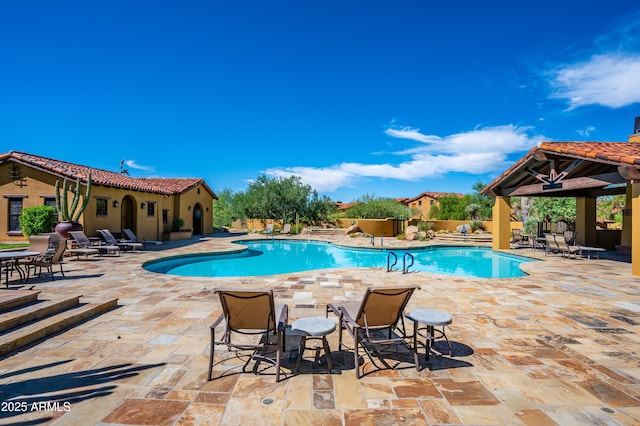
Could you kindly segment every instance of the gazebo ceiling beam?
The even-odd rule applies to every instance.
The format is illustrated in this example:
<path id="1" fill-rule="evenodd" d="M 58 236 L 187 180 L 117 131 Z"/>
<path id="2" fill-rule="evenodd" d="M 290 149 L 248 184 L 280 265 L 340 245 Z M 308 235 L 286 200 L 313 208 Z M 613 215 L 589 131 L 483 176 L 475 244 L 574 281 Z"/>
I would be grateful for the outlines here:
<path id="1" fill-rule="evenodd" d="M 517 196 L 540 195 L 557 196 L 555 193 L 567 191 L 596 188 L 602 188 L 612 184 L 626 183 L 627 181 L 620 173 L 615 172 L 596 175 L 567 179 L 557 182 L 552 186 L 545 183 L 539 183 L 506 188 L 501 191 L 496 191 L 497 195 L 508 196 Z"/>
<path id="2" fill-rule="evenodd" d="M 623 165 L 625 166 L 620 166 L 618 167 L 618 171 L 625 179 L 632 180 L 640 180 L 640 171 L 636 167 Z"/>
<path id="3" fill-rule="evenodd" d="M 548 158 L 549 164 L 549 173 L 547 174 L 539 172 L 530 168 L 525 171 L 538 180 L 545 184 L 545 189 L 553 189 L 562 187 L 561 183 L 574 169 L 582 164 L 583 160 L 577 159 L 568 165 L 564 170 L 560 170 L 561 159 L 558 157 L 554 158 Z"/>

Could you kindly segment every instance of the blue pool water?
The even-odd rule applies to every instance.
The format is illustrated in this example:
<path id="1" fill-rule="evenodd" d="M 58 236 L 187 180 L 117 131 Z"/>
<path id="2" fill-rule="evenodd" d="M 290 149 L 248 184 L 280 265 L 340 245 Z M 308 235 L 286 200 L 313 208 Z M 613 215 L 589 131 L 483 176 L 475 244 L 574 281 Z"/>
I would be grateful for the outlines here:
<path id="1" fill-rule="evenodd" d="M 276 240 L 246 241 L 239 242 L 249 248 L 246 250 L 228 254 L 210 253 L 167 257 L 145 263 L 143 267 L 148 271 L 183 276 L 223 277 L 236 276 L 261 276 L 333 268 L 380 268 L 386 270 L 390 250 L 346 248 L 323 242 Z M 486 248 L 462 247 L 435 247 L 415 250 L 391 250 L 399 258 L 394 270 L 402 270 L 406 252 L 414 256 L 414 264 L 409 268 L 409 272 L 419 271 L 453 275 L 486 278 L 512 278 L 526 275 L 521 270 L 519 265 L 532 259 L 498 253 Z M 406 257 L 408 264 L 411 258 Z M 391 255 L 392 263 L 395 256 Z"/>

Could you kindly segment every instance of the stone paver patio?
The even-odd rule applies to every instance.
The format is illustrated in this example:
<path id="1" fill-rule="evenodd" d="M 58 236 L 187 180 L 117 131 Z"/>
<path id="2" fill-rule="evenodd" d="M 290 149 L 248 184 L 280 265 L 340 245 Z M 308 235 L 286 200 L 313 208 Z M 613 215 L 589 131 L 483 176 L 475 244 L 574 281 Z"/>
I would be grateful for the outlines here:
<path id="1" fill-rule="evenodd" d="M 0 424 L 97 425 L 322 425 L 462 424 L 485 425 L 640 425 L 640 280 L 631 275 L 631 264 L 605 259 L 568 259 L 520 249 L 513 253 L 537 256 L 541 261 L 525 264 L 528 277 L 513 279 L 481 279 L 419 273 L 405 274 L 375 270 L 343 269 L 249 278 L 188 278 L 153 274 L 140 268 L 142 262 L 166 255 L 233 249 L 229 241 L 245 237 L 216 235 L 191 244 L 155 252 L 138 252 L 86 261 L 68 260 L 65 264 L 66 279 L 38 280 L 11 288 L 40 290 L 43 299 L 82 293 L 86 301 L 119 297 L 119 307 L 32 346 L 0 359 Z M 436 352 L 420 373 L 409 362 L 395 370 L 377 369 L 369 362 L 364 365 L 367 375 L 356 380 L 351 352 L 338 352 L 337 332 L 328 336 L 334 362 L 332 374 L 327 374 L 325 365 L 312 365 L 309 352 L 299 374 L 295 374 L 296 340 L 289 338 L 283 380 L 277 384 L 271 368 L 260 374 L 233 374 L 208 382 L 209 326 L 221 311 L 214 287 L 273 288 L 277 301 L 289 304 L 289 324 L 299 317 L 324 315 L 326 303 L 344 300 L 360 300 L 366 286 L 387 286 L 396 284 L 416 284 L 422 287 L 410 301 L 409 309 L 428 308 L 446 311 L 454 317 L 446 332 L 453 345 L 453 356 Z M 367 246 L 368 238 L 335 237 L 330 239 L 344 244 Z M 411 243 L 388 238 L 385 246 L 403 246 Z"/>

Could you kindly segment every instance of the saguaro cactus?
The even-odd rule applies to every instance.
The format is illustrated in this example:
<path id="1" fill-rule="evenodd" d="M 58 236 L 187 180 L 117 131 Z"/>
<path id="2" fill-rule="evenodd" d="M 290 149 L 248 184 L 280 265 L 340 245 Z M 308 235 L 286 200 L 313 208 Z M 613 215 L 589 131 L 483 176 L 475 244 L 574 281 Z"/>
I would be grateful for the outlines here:
<path id="1" fill-rule="evenodd" d="M 86 190 L 82 204 L 78 206 L 81 196 L 80 192 L 81 186 L 81 180 L 79 177 L 76 182 L 75 188 L 69 188 L 69 181 L 65 177 L 62 187 L 62 192 L 61 194 L 60 182 L 56 181 L 55 187 L 56 193 L 56 208 L 61 217 L 62 221 L 69 222 L 77 222 L 81 215 L 88 205 L 91 189 L 91 174 L 89 174 L 87 180 L 87 185 Z M 68 201 L 68 192 L 73 190 L 73 197 L 70 207 Z"/>

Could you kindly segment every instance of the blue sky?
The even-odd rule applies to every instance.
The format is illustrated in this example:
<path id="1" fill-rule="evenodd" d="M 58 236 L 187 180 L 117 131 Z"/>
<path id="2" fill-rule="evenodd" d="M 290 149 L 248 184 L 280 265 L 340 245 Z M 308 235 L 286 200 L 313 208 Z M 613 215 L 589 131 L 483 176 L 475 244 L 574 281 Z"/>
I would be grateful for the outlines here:
<path id="1" fill-rule="evenodd" d="M 392 1 L 160 1 L 58 2 L 21 0 L 0 4 L 0 151 L 18 150 L 117 172 L 123 159 L 132 177 L 203 177 L 216 193 L 226 188 L 240 192 L 257 176 L 285 177 L 295 175 L 335 201 L 349 202 L 365 194 L 383 197 L 412 197 L 424 191 L 469 192 L 476 181 L 488 183 L 540 141 L 626 141 L 640 112 L 640 8 L 636 1 L 611 0 L 590 6 L 578 1 L 539 1 L 528 3 L 508 1 L 465 2 Z"/>

